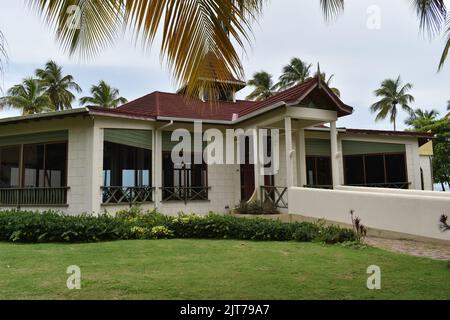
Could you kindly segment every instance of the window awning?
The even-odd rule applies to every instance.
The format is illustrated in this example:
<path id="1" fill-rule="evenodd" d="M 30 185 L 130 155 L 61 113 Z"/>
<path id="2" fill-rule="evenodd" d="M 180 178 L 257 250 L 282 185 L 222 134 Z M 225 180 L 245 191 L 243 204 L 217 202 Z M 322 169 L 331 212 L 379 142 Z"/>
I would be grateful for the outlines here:
<path id="1" fill-rule="evenodd" d="M 152 142 L 152 130 L 141 130 L 119 129 L 104 129 L 104 141 L 113 143 L 135 147 L 150 150 L 152 150 L 153 143 Z"/>
<path id="2" fill-rule="evenodd" d="M 0 146 L 5 146 L 27 144 L 31 144 L 51 142 L 68 141 L 68 133 L 67 129 L 62 131 L 44 132 L 28 134 L 7 136 L 0 137 Z"/>

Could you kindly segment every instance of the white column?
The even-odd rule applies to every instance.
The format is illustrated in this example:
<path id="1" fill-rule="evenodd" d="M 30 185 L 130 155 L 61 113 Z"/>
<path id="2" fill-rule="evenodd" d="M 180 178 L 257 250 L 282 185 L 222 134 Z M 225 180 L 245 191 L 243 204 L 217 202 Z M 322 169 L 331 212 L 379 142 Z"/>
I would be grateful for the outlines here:
<path id="1" fill-rule="evenodd" d="M 87 145 L 87 155 L 86 159 L 88 163 L 86 166 L 87 178 L 89 182 L 86 186 L 86 192 L 88 196 L 86 200 L 87 210 L 88 213 L 101 214 L 102 192 L 101 188 L 103 183 L 103 139 L 104 141 L 103 129 L 99 128 L 95 123 L 89 131 Z"/>
<path id="2" fill-rule="evenodd" d="M 286 117 L 285 120 L 285 135 L 286 167 L 286 187 L 289 188 L 294 186 L 293 168 L 292 161 L 292 154 L 293 150 L 292 145 L 292 122 L 290 117 Z"/>
<path id="3" fill-rule="evenodd" d="M 297 153 L 298 157 L 297 159 L 298 181 L 298 185 L 299 187 L 303 187 L 308 184 L 307 183 L 307 178 L 306 157 L 306 147 L 305 130 L 304 128 L 300 128 L 298 133 L 297 142 Z"/>
<path id="4" fill-rule="evenodd" d="M 160 189 L 162 186 L 162 134 L 161 130 L 155 128 L 155 132 L 154 136 L 155 138 L 153 145 L 154 160 L 153 167 L 153 178 L 155 191 L 153 199 L 155 208 L 159 208 L 160 204 L 162 200 L 162 190 Z"/>
<path id="5" fill-rule="evenodd" d="M 336 187 L 340 185 L 339 172 L 339 159 L 338 147 L 337 132 L 336 121 L 334 121 L 330 123 L 330 129 L 331 151 L 332 174 L 333 187 Z"/>

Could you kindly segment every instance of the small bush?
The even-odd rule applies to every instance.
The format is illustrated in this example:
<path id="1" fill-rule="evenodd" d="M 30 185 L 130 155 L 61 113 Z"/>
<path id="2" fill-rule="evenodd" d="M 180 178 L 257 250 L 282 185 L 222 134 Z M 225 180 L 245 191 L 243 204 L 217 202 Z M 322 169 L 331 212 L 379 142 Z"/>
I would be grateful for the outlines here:
<path id="1" fill-rule="evenodd" d="M 150 235 L 152 239 L 170 239 L 174 237 L 174 233 L 166 227 L 164 226 L 156 226 L 151 229 Z"/>
<path id="2" fill-rule="evenodd" d="M 239 206 L 235 210 L 240 214 L 256 215 L 260 215 L 279 214 L 278 210 L 272 203 L 268 202 L 262 203 L 258 201 L 254 201 L 249 203 L 247 202 L 241 202 Z"/>

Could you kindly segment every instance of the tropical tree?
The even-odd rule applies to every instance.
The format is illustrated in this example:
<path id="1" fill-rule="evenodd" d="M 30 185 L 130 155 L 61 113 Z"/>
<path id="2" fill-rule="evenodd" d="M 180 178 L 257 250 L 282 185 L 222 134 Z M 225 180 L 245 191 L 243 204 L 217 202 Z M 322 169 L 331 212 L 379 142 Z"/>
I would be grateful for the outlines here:
<path id="1" fill-rule="evenodd" d="M 22 110 L 22 115 L 28 115 L 45 112 L 51 110 L 51 101 L 46 93 L 45 89 L 38 80 L 31 78 L 25 78 L 22 83 L 14 86 L 7 91 L 7 95 L 1 98 L 0 99 L 0 107 L 2 108 L 7 107 Z"/>
<path id="2" fill-rule="evenodd" d="M 272 96 L 276 93 L 276 87 L 273 82 L 272 75 L 264 71 L 261 71 L 254 74 L 252 79 L 248 81 L 248 85 L 254 87 L 254 89 L 245 99 L 250 100 L 260 101 Z"/>
<path id="3" fill-rule="evenodd" d="M 242 49 L 250 39 L 252 22 L 256 20 L 262 11 L 264 0 L 199 0 L 195 1 L 173 0 L 112 0 L 108 1 L 98 0 L 63 0 L 59 1 L 47 0 L 28 0 L 32 8 L 45 17 L 45 21 L 53 28 L 62 47 L 72 54 L 78 54 L 85 59 L 115 42 L 124 28 L 131 30 L 136 39 L 143 39 L 143 46 L 151 45 L 157 33 L 161 31 L 161 56 L 166 59 L 174 77 L 179 83 L 179 87 L 187 87 L 186 93 L 198 92 L 199 88 L 203 83 L 200 78 L 201 67 L 207 55 L 211 54 L 216 57 L 214 67 L 218 80 L 227 80 L 232 75 L 241 80 L 244 74 L 240 56 L 234 47 L 233 42 Z M 410 0 L 416 9 L 421 28 L 429 30 L 431 34 L 435 34 L 442 29 L 445 23 L 446 11 L 444 0 Z M 325 18 L 329 20 L 344 10 L 345 0 L 320 0 L 320 4 L 324 12 Z M 450 29 L 446 49 L 441 60 L 441 67 L 445 61 L 450 45 Z"/>
<path id="4" fill-rule="evenodd" d="M 432 124 L 436 119 L 439 114 L 440 113 L 436 110 L 429 110 L 415 109 L 409 116 L 405 121 L 405 124 L 416 129 Z"/>
<path id="5" fill-rule="evenodd" d="M 35 72 L 36 77 L 38 78 L 42 86 L 46 91 L 52 103 L 54 110 L 58 111 L 72 108 L 72 103 L 75 99 L 75 95 L 71 91 L 75 91 L 79 93 L 82 91 L 79 85 L 75 82 L 72 75 L 63 75 L 62 67 L 58 65 L 53 61 L 48 61 L 46 64 L 44 69 L 37 69 Z"/>
<path id="6" fill-rule="evenodd" d="M 447 110 L 450 111 L 450 99 L 447 103 Z"/>
<path id="7" fill-rule="evenodd" d="M 381 87 L 374 92 L 376 97 L 382 98 L 371 106 L 371 110 L 373 113 L 377 112 L 376 121 L 384 120 L 388 116 L 390 117 L 390 121 L 394 126 L 394 131 L 396 131 L 396 121 L 398 113 L 398 105 L 405 111 L 411 114 L 413 111 L 409 104 L 414 101 L 414 97 L 407 92 L 412 89 L 413 85 L 409 83 L 402 85 L 400 75 L 396 80 L 392 79 L 386 79 L 381 83 Z"/>
<path id="8" fill-rule="evenodd" d="M 304 82 L 310 76 L 310 72 L 312 64 L 307 63 L 298 58 L 293 58 L 290 63 L 283 68 L 283 72 L 279 79 L 278 85 L 276 85 L 279 90 L 284 90 L 300 83 Z"/>
<path id="9" fill-rule="evenodd" d="M 91 96 L 87 96 L 80 99 L 80 103 L 83 105 L 97 106 L 98 107 L 115 108 L 120 105 L 128 102 L 126 98 L 120 96 L 119 89 L 113 88 L 104 81 L 100 81 L 98 85 L 93 85 L 90 90 Z"/>

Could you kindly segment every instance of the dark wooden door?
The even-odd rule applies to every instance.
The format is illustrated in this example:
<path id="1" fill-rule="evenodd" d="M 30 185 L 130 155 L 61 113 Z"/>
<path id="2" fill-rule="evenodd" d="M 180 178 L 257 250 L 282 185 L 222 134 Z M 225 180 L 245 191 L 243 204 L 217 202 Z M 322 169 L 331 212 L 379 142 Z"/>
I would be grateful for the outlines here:
<path id="1" fill-rule="evenodd" d="M 245 142 L 245 164 L 241 164 L 240 168 L 241 182 L 241 200 L 244 202 L 248 201 L 253 196 L 255 189 L 255 169 L 254 164 L 250 164 L 250 141 L 248 137 L 246 137 Z"/>

